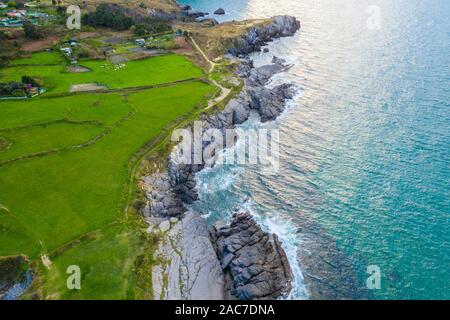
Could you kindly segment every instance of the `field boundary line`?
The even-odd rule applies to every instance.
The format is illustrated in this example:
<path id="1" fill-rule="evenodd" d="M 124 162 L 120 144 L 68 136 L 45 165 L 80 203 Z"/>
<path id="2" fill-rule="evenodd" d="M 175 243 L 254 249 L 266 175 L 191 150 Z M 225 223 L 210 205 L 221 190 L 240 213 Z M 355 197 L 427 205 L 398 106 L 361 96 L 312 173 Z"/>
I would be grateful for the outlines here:
<path id="1" fill-rule="evenodd" d="M 202 77 L 196 77 L 168 82 L 151 85 L 122 88 L 102 89 L 86 91 L 68 92 L 49 94 L 40 97 L 40 99 L 50 99 L 64 97 L 83 94 L 106 94 L 111 93 L 130 92 L 148 90 L 174 86 L 183 83 L 199 81 L 202 81 Z"/>
<path id="2" fill-rule="evenodd" d="M 44 127 L 49 125 L 61 123 L 64 124 L 70 124 L 77 125 L 90 124 L 99 126 L 103 125 L 101 124 L 103 123 L 97 120 L 72 120 L 64 118 L 62 119 L 54 120 L 46 122 L 32 124 L 28 125 L 9 128 L 0 128 L 0 132 L 6 132 L 11 131 L 28 129 L 38 127 Z"/>
<path id="3" fill-rule="evenodd" d="M 56 149 L 52 149 L 40 152 L 29 154 L 18 157 L 0 162 L 0 168 L 7 165 L 12 164 L 19 161 L 28 160 L 36 158 L 42 157 L 53 154 L 61 153 L 75 150 L 88 147 L 93 145 L 111 133 L 115 129 L 123 123 L 127 121 L 136 114 L 136 109 L 130 104 L 132 110 L 128 112 L 125 116 L 118 120 L 110 126 L 106 127 L 101 133 L 97 135 L 83 143 L 63 148 Z"/>

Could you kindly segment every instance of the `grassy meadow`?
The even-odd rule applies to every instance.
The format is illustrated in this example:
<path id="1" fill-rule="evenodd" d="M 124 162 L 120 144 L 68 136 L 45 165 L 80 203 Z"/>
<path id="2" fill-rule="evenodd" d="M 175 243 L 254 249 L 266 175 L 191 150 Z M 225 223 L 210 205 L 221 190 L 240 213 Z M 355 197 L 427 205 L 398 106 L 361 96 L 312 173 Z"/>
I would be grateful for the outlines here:
<path id="1" fill-rule="evenodd" d="M 150 58 L 142 60 L 130 61 L 120 65 L 115 65 L 105 60 L 90 60 L 80 62 L 80 66 L 90 69 L 90 72 L 76 73 L 67 71 L 67 66 L 57 62 L 53 53 L 40 53 L 31 57 L 13 62 L 11 66 L 0 69 L 0 82 L 20 81 L 23 75 L 39 78 L 43 80 L 47 93 L 62 93 L 69 92 L 72 85 L 92 83 L 105 86 L 111 89 L 119 89 L 160 84 L 200 77 L 203 73 L 184 57 L 172 54 Z M 54 62 L 47 65 L 39 65 L 41 62 L 46 60 Z M 50 55 L 50 57 L 44 58 L 46 54 Z"/>
<path id="2" fill-rule="evenodd" d="M 63 59 L 59 53 L 60 52 L 53 51 L 51 52 L 39 52 L 31 54 L 29 57 L 22 58 L 11 61 L 10 63 L 12 66 L 25 65 L 52 65 L 61 64 L 63 61 Z"/>
<path id="3" fill-rule="evenodd" d="M 67 74 L 62 64 L 35 67 L 22 65 L 26 62 L 32 64 L 38 61 L 57 61 L 56 57 L 46 57 L 39 54 L 35 60 L 16 61 L 17 66 L 0 69 L 0 81 L 17 80 L 23 74 L 40 76 L 51 88 L 49 92 L 67 92 L 72 84 L 90 82 L 107 84 L 109 88 L 125 89 L 112 92 L 80 93 L 54 97 L 45 95 L 29 100 L 0 100 L 0 257 L 23 254 L 30 258 L 37 272 L 35 281 L 26 297 L 31 298 L 38 292 L 40 298 L 87 299 L 108 298 L 112 299 L 149 298 L 148 291 L 142 289 L 152 281 L 140 284 L 135 275 L 137 266 L 148 264 L 152 242 L 140 231 L 143 227 L 137 217 L 126 216 L 125 211 L 134 156 L 153 140 L 170 132 L 166 129 L 185 118 L 194 115 L 206 105 L 206 100 L 216 92 L 214 87 L 200 80 L 195 80 L 152 89 L 126 90 L 127 87 L 144 86 L 202 77 L 204 73 L 183 56 L 170 55 L 129 62 L 123 70 L 115 71 L 106 61 L 86 61 L 81 64 L 91 69 L 89 73 Z M 70 265 L 80 265 L 82 272 L 82 291 L 71 291 L 66 288 L 66 268 Z M 52 263 L 50 268 L 44 267 L 40 261 L 41 255 L 48 255 Z"/>

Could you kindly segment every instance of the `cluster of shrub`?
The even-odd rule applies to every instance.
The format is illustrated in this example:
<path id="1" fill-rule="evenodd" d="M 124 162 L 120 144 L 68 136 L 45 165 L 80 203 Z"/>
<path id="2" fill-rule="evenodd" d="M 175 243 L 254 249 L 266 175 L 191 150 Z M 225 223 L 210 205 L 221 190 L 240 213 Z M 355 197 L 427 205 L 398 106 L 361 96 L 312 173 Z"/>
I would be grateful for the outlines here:
<path id="1" fill-rule="evenodd" d="M 14 1 L 0 1 L 1 2 L 4 4 L 5 4 L 9 7 L 7 8 L 12 8 L 23 9 L 26 2 L 26 0 L 16 0 Z"/>
<path id="2" fill-rule="evenodd" d="M 0 0 L 0 2 L 5 4 L 10 8 L 22 9 L 25 8 L 25 4 L 31 1 L 25 0 L 18 0 L 10 1 Z M 62 5 L 64 1 L 60 0 L 52 0 L 52 5 Z M 42 1 L 38 0 L 37 0 L 38 3 Z"/>
<path id="3" fill-rule="evenodd" d="M 145 17 L 140 23 L 133 26 L 132 29 L 133 33 L 137 36 L 144 36 L 150 34 L 156 34 L 173 31 L 171 26 L 170 23 L 165 20 L 159 19 L 161 18 Z"/>
<path id="4" fill-rule="evenodd" d="M 9 31 L 1 30 L 0 31 L 0 67 L 3 67 L 8 65 L 9 61 L 15 57 L 20 46 L 19 42 L 12 39 L 11 40 L 11 35 Z"/>
<path id="5" fill-rule="evenodd" d="M 29 76 L 22 76 L 21 82 L 0 83 L 0 96 L 7 96 L 20 97 L 25 96 L 29 94 L 32 88 L 40 87 L 42 84 L 36 79 Z"/>
<path id="6" fill-rule="evenodd" d="M 108 27 L 120 31 L 128 29 L 135 23 L 132 18 L 125 15 L 123 8 L 117 5 L 111 4 L 101 3 L 96 9 L 96 11 L 84 14 L 82 18 L 82 23 L 86 25 L 95 26 L 93 27 L 99 26 Z"/>
<path id="7" fill-rule="evenodd" d="M 126 8 L 116 4 L 111 4 L 101 3 L 96 9 L 96 11 L 84 14 L 82 18 L 82 24 L 83 24 L 95 27 L 108 27 L 118 31 L 129 30 L 131 27 L 133 31 L 137 36 L 142 36 L 148 34 L 153 34 L 171 31 L 172 29 L 170 22 L 161 18 L 149 17 L 141 18 L 138 23 L 131 17 L 126 14 Z"/>
<path id="8" fill-rule="evenodd" d="M 25 36 L 29 39 L 40 39 L 45 37 L 46 33 L 46 32 L 45 28 L 35 25 L 31 22 L 27 20 L 28 21 L 24 21 L 23 26 L 23 28 Z"/>

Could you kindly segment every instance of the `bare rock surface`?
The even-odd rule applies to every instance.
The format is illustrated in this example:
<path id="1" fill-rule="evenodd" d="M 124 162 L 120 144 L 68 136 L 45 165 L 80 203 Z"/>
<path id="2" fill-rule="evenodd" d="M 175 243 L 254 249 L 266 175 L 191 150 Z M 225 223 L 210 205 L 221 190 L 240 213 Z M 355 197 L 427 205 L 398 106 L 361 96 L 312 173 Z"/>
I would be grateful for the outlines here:
<path id="1" fill-rule="evenodd" d="M 226 13 L 224 9 L 222 8 L 217 9 L 214 13 L 216 15 L 225 15 Z"/>
<path id="2" fill-rule="evenodd" d="M 144 189 L 146 193 L 146 197 L 148 202 L 146 206 L 143 210 L 144 217 L 177 217 L 186 211 L 185 210 L 183 203 L 177 195 L 171 188 L 170 179 L 166 173 L 156 173 L 152 175 L 145 177 L 143 181 Z"/>
<path id="3" fill-rule="evenodd" d="M 224 286 L 225 282 L 223 272 L 210 239 L 207 225 L 204 219 L 196 213 L 187 213 L 183 219 L 175 224 L 166 235 L 157 252 L 155 257 L 163 262 L 153 268 L 153 287 L 155 299 L 184 300 L 206 300 L 210 299 L 219 300 L 224 300 Z M 163 281 L 164 277 L 169 281 Z"/>

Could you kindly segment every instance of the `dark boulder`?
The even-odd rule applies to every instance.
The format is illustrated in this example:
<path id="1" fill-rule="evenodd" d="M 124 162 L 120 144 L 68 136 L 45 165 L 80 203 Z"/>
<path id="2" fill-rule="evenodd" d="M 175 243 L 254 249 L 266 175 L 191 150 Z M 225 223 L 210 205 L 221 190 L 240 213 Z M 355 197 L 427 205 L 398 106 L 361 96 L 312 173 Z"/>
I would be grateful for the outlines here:
<path id="1" fill-rule="evenodd" d="M 187 12 L 187 16 L 195 18 L 199 18 L 203 17 L 207 15 L 208 14 L 197 10 L 188 10 Z"/>
<path id="2" fill-rule="evenodd" d="M 180 8 L 180 10 L 184 11 L 188 11 L 192 9 L 190 5 L 181 5 Z"/>
<path id="3" fill-rule="evenodd" d="M 226 13 L 224 9 L 222 8 L 217 9 L 214 13 L 216 15 L 225 15 Z"/>
<path id="4" fill-rule="evenodd" d="M 275 299 L 288 296 L 291 290 L 292 272 L 286 255 L 277 236 L 263 231 L 248 212 L 239 212 L 234 215 L 230 226 L 222 227 L 218 229 L 210 230 L 212 240 L 215 246 L 216 251 L 227 278 L 230 283 L 227 285 L 229 298 L 235 298 L 243 300 L 264 299 Z"/>

